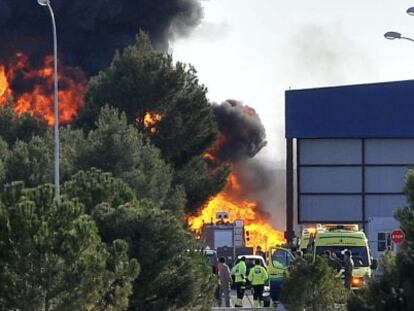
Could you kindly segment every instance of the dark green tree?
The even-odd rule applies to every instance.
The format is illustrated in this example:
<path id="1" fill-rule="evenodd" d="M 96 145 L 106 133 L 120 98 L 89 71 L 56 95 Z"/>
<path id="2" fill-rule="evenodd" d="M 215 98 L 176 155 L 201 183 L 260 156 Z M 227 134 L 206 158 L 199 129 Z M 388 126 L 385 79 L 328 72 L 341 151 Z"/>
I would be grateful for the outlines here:
<path id="1" fill-rule="evenodd" d="M 96 206 L 102 203 L 107 203 L 113 206 L 118 206 L 136 200 L 134 192 L 123 180 L 113 177 L 111 173 L 106 173 L 93 167 L 90 171 L 80 171 L 76 174 L 68 181 L 64 185 L 62 192 L 64 195 L 70 198 L 75 198 L 85 206 L 85 210 L 89 215 Z"/>
<path id="2" fill-rule="evenodd" d="M 226 184 L 228 176 L 230 172 L 230 168 L 226 165 L 219 166 L 214 171 L 210 171 L 206 162 L 202 156 L 198 156 L 179 168 L 176 168 L 174 179 L 175 184 L 183 185 L 186 191 L 187 199 L 186 211 L 190 213 L 195 214 L 204 203 L 213 195 L 221 191 Z"/>
<path id="3" fill-rule="evenodd" d="M 141 263 L 141 273 L 134 284 L 134 294 L 131 300 L 130 310 L 177 310 L 186 308 L 190 310 L 208 310 L 211 306 L 211 299 L 214 288 L 211 271 L 203 260 L 201 254 L 195 250 L 194 238 L 183 227 L 182 223 L 169 211 L 157 209 L 150 201 L 137 201 L 115 208 L 107 204 L 102 204 L 96 207 L 93 213 L 93 217 L 97 223 L 104 240 L 108 242 L 114 239 L 124 238 L 130 242 L 130 254 Z"/>
<path id="4" fill-rule="evenodd" d="M 7 162 L 9 155 L 9 148 L 7 143 L 0 137 L 0 185 L 3 183 L 6 177 Z"/>
<path id="5" fill-rule="evenodd" d="M 160 208 L 173 210 L 177 215 L 181 215 L 183 211 L 185 203 L 185 194 L 181 187 L 172 185 L 173 175 L 173 171 L 170 166 L 165 163 L 161 156 L 161 152 L 140 134 L 136 128 L 127 124 L 126 115 L 113 108 L 103 107 L 96 124 L 96 129 L 89 132 L 87 140 L 87 150 L 77 161 L 82 164 L 82 168 L 87 169 L 91 167 L 95 167 L 101 170 L 112 173 L 114 177 L 120 178 L 130 185 L 139 199 L 148 199 L 155 203 Z"/>
<path id="6" fill-rule="evenodd" d="M 389 254 L 383 258 L 381 265 L 382 277 L 372 280 L 367 288 L 362 294 L 352 298 L 349 303 L 348 308 L 352 311 L 361 311 L 376 310 L 380 311 L 391 310 L 399 311 L 406 310 L 412 310 L 414 303 L 414 207 L 414 170 L 410 169 L 406 174 L 405 183 L 405 191 L 409 205 L 396 211 L 394 216 L 400 223 L 402 229 L 405 233 L 405 241 L 400 250 L 397 254 Z"/>
<path id="7" fill-rule="evenodd" d="M 335 272 L 328 264 L 326 260 L 318 256 L 317 256 L 314 262 L 312 258 L 296 262 L 289 271 L 287 276 L 284 282 L 281 294 L 281 301 L 286 308 L 290 311 L 299 311 L 342 310 L 346 310 L 345 306 L 347 296 L 346 291 L 339 279 L 335 277 Z"/>
<path id="8" fill-rule="evenodd" d="M 128 123 L 134 124 L 141 130 L 147 133 L 157 147 L 161 149 L 164 157 L 167 161 L 179 164 L 186 162 L 194 156 L 202 154 L 215 140 L 217 128 L 211 107 L 206 97 L 206 87 L 200 85 L 194 68 L 188 68 L 181 62 L 174 63 L 171 55 L 155 51 L 147 34 L 140 32 L 136 44 L 129 47 L 122 54 L 117 54 L 109 68 L 90 80 L 86 96 L 86 105 L 79 117 L 83 124 L 93 126 L 102 107 L 108 104 L 117 108 L 126 113 Z M 156 126 L 156 134 L 145 130 L 142 120 L 147 112 L 162 114 L 162 119 Z"/>
<path id="9" fill-rule="evenodd" d="M 30 141 L 26 142 L 19 140 L 14 144 L 6 163 L 6 182 L 10 182 L 18 180 L 24 181 L 27 186 L 32 187 L 45 183 L 49 183 L 53 182 L 54 166 L 54 150 L 53 131 L 49 129 L 45 132 L 43 136 L 33 136 Z M 61 151 L 61 180 L 64 181 L 70 178 L 77 171 L 80 164 L 76 161 L 81 161 L 80 156 L 86 152 L 82 150 L 87 146 L 82 130 L 73 130 L 66 128 L 62 128 L 60 133 Z"/>
<path id="10" fill-rule="evenodd" d="M 127 121 L 148 137 L 154 145 L 160 149 L 163 159 L 173 167 L 178 176 L 173 179 L 173 185 L 177 186 L 184 185 L 185 191 L 189 200 L 185 210 L 189 212 L 194 212 L 213 195 L 222 190 L 229 170 L 223 167 L 210 172 L 205 166 L 201 165 L 202 155 L 215 141 L 218 130 L 212 109 L 206 97 L 207 90 L 205 86 L 200 84 L 195 69 L 179 62 L 174 63 L 171 55 L 154 50 L 148 36 L 142 31 L 137 38 L 136 44 L 129 47 L 121 54 L 116 55 L 110 67 L 91 80 L 86 94 L 86 104 L 76 123 L 85 128 L 94 128 L 102 107 L 108 104 L 124 112 Z M 161 120 L 156 120 L 154 125 L 145 127 L 143 120 L 147 113 L 157 113 L 161 115 Z M 197 183 L 192 177 L 198 174 Z"/>
<path id="11" fill-rule="evenodd" d="M 46 122 L 42 120 L 33 117 L 28 114 L 24 114 L 20 116 L 9 106 L 0 106 L 0 135 L 9 145 L 13 145 L 16 140 L 21 140 L 27 142 L 34 136 L 42 136 L 46 131 L 48 127 Z"/>
<path id="12" fill-rule="evenodd" d="M 101 242 L 95 223 L 90 216 L 85 215 L 81 204 L 65 199 L 58 205 L 54 202 L 52 185 L 46 185 L 31 189 L 25 189 L 22 181 L 7 185 L 0 197 L 0 309 L 29 311 L 42 310 L 125 310 L 128 304 L 128 298 L 132 292 L 132 282 L 138 274 L 138 265 L 135 259 L 130 260 L 127 254 L 128 247 L 125 241 L 115 240 L 108 246 Z"/>
<path id="13" fill-rule="evenodd" d="M 159 209 L 150 200 L 138 201 L 135 196 L 134 191 L 122 180 L 114 177 L 109 173 L 105 173 L 96 169 L 84 172 L 80 172 L 64 185 L 63 190 L 64 196 L 71 197 L 86 206 L 86 210 L 92 212 L 93 217 L 97 222 L 101 235 L 107 243 L 122 237 L 130 243 L 130 255 L 139 260 L 142 268 L 141 277 L 134 283 L 134 295 L 130 306 L 131 310 L 149 310 L 177 309 L 181 305 L 193 310 L 203 310 L 211 304 L 212 295 L 214 284 L 212 283 L 210 269 L 206 266 L 206 262 L 199 252 L 195 251 L 194 238 L 183 227 L 182 223 L 169 211 Z"/>

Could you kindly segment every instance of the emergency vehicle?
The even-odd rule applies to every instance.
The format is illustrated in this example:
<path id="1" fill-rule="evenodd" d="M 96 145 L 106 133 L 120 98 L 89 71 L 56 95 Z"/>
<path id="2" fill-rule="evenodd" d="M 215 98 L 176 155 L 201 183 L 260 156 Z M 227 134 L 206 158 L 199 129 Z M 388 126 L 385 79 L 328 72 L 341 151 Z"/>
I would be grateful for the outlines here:
<path id="1" fill-rule="evenodd" d="M 372 258 L 367 237 L 364 232 L 358 229 L 358 225 L 324 225 L 324 229 L 317 232 L 312 245 L 313 257 L 322 256 L 328 252 L 336 255 L 336 257 L 339 262 L 343 262 L 345 250 L 351 251 L 354 264 L 352 283 L 352 289 L 355 290 L 359 289 L 366 284 L 368 279 L 372 277 L 372 270 L 377 268 L 377 261 Z M 339 276 L 343 279 L 343 270 L 341 269 Z"/>
<path id="2" fill-rule="evenodd" d="M 367 280 L 372 276 L 372 270 L 377 268 L 377 261 L 372 259 L 367 238 L 364 232 L 359 230 L 357 225 L 344 225 L 337 224 L 333 225 L 317 225 L 314 227 L 305 228 L 302 232 L 301 240 L 298 247 L 303 253 L 305 257 L 310 256 L 315 259 L 318 256 L 323 256 L 328 251 L 335 254 L 338 262 L 342 263 L 346 249 L 351 251 L 354 265 L 352 284 L 352 290 L 357 290 L 366 284 Z M 270 287 L 270 294 L 273 301 L 279 301 L 280 292 L 284 278 L 289 267 L 294 262 L 295 258 L 290 249 L 274 247 L 269 250 L 268 270 Z M 337 276 L 344 280 L 343 271 L 342 267 Z"/>

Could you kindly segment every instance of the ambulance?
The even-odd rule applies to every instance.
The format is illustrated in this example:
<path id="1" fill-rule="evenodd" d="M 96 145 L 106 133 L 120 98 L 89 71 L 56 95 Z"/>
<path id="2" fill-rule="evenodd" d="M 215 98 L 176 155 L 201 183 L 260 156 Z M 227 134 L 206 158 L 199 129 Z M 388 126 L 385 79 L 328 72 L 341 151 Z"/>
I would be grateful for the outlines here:
<path id="1" fill-rule="evenodd" d="M 323 256 L 327 253 L 334 254 L 339 262 L 344 262 L 344 255 L 347 250 L 351 252 L 354 265 L 352 283 L 352 289 L 357 290 L 366 285 L 368 279 L 372 277 L 372 270 L 377 268 L 377 261 L 372 258 L 367 237 L 363 231 L 359 230 L 358 225 L 353 225 L 346 224 L 342 225 L 324 225 L 316 234 L 311 246 L 307 248 L 312 250 L 313 257 L 319 256 Z M 343 269 L 341 269 L 339 275 L 343 281 L 344 280 Z"/>
<path id="2" fill-rule="evenodd" d="M 337 275 L 344 283 L 344 274 L 343 263 L 345 251 L 349 250 L 352 254 L 354 265 L 351 290 L 357 290 L 367 284 L 368 279 L 372 277 L 372 270 L 377 268 L 377 261 L 372 259 L 367 237 L 364 232 L 358 229 L 358 225 L 342 224 L 328 225 L 330 224 L 305 228 L 302 233 L 300 242 L 298 247 L 303 253 L 305 257 L 311 257 L 314 259 L 318 256 L 323 256 L 328 252 L 336 256 L 340 268 Z M 289 268 L 293 263 L 295 259 L 290 249 L 277 247 L 269 249 L 268 264 L 268 269 L 270 288 L 270 294 L 273 301 L 279 301 L 279 297 L 284 278 Z"/>

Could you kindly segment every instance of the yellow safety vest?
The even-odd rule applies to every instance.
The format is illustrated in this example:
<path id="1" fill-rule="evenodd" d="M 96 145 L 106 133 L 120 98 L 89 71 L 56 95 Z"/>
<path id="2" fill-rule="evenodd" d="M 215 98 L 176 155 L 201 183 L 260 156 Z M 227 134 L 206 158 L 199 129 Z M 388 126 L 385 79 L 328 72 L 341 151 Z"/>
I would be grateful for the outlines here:
<path id="1" fill-rule="evenodd" d="M 251 283 L 252 286 L 259 285 L 264 285 L 268 278 L 268 274 L 265 268 L 260 265 L 257 265 L 252 268 L 251 269 L 249 273 L 248 279 Z"/>
<path id="2" fill-rule="evenodd" d="M 232 271 L 231 271 L 234 276 L 235 274 L 235 282 L 237 283 L 241 282 L 245 282 L 246 276 L 246 272 L 247 270 L 246 265 L 244 261 L 241 261 L 233 267 Z"/>

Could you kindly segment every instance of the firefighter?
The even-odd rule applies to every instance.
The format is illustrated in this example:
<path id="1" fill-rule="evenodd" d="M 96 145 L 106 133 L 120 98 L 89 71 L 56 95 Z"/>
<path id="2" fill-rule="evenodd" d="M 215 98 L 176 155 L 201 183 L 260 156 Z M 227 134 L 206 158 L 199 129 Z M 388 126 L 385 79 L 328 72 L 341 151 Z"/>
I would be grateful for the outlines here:
<path id="1" fill-rule="evenodd" d="M 261 307 L 263 302 L 263 298 L 264 286 L 266 282 L 268 279 L 268 275 L 266 269 L 262 266 L 260 264 L 260 260 L 256 259 L 255 261 L 255 265 L 250 271 L 248 276 L 248 280 L 250 281 L 254 291 L 254 307 L 257 308 Z"/>
<path id="2" fill-rule="evenodd" d="M 245 260 L 246 262 L 246 258 L 243 256 L 233 268 L 232 273 L 235 277 L 235 283 L 237 294 L 237 299 L 235 305 L 235 307 L 243 307 L 243 299 L 245 291 L 246 285 L 246 272 L 247 270 Z"/>

